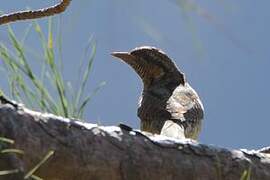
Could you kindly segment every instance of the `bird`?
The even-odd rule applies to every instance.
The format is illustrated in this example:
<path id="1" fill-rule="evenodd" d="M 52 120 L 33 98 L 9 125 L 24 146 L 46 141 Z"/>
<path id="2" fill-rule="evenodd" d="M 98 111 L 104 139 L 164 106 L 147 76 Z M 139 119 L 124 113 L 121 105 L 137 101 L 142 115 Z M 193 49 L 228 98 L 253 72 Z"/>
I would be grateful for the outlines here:
<path id="1" fill-rule="evenodd" d="M 111 55 L 121 60 L 130 66 L 140 77 L 143 83 L 143 88 L 138 107 L 137 114 L 140 119 L 140 129 L 143 131 L 149 132 L 153 134 L 159 134 L 178 139 L 187 138 L 197 140 L 200 132 L 204 115 L 204 110 L 203 105 L 197 93 L 188 83 L 183 72 L 181 72 L 173 60 L 167 56 L 165 52 L 155 47 L 147 46 L 142 46 L 134 49 L 129 52 L 113 52 Z"/>

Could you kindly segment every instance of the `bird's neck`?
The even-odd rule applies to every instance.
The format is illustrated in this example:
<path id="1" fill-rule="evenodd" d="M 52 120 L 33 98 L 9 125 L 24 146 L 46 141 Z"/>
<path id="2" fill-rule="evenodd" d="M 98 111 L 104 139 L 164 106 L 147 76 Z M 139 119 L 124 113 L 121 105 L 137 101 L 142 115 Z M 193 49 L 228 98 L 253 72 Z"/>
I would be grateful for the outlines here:
<path id="1" fill-rule="evenodd" d="M 159 82 L 153 85 L 146 87 L 144 86 L 143 92 L 142 95 L 143 97 L 145 94 L 153 96 L 157 98 L 166 98 L 170 97 L 176 88 L 180 86 L 185 86 L 185 84 L 182 84 L 178 82 L 172 81 L 170 81 L 165 83 L 163 82 Z"/>

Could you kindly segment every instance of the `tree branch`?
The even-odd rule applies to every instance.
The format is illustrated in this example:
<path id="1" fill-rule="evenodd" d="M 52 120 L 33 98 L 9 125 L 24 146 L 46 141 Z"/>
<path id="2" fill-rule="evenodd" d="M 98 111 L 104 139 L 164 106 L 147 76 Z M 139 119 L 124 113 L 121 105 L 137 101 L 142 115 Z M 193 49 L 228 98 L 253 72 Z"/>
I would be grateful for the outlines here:
<path id="1" fill-rule="evenodd" d="M 61 2 L 53 6 L 46 8 L 36 10 L 32 11 L 31 10 L 27 11 L 22 11 L 9 14 L 5 14 L 1 16 L 0 17 L 0 25 L 6 24 L 12 22 L 21 20 L 34 19 L 50 16 L 64 12 L 69 5 L 71 1 L 72 0 L 62 0 Z"/>
<path id="2" fill-rule="evenodd" d="M 252 180 L 269 180 L 270 174 L 270 155 L 258 152 L 260 151 L 234 150 L 230 150 L 202 144 L 189 140 L 176 140 L 157 135 L 153 135 L 145 136 L 140 132 L 121 126 L 121 128 L 112 126 L 106 127 L 66 119 L 49 114 L 44 114 L 32 111 L 25 108 L 15 107 L 10 104 L 0 105 L 0 137 L 10 138 L 16 142 L 12 145 L 0 140 L 0 170 L 12 170 L 17 173 L 1 176 L 0 179 L 22 179 L 34 167 L 42 161 L 44 162 L 34 173 L 37 177 L 54 180 L 58 179 L 62 180 L 66 179 L 71 180 L 82 179 L 141 180 L 153 180 L 157 179 L 168 180 L 180 179 L 197 180 L 239 180 L 244 171 L 250 170 Z M 15 149 L 22 150 L 24 154 L 12 153 L 1 153 L 4 149 Z M 43 157 L 48 156 L 48 152 L 54 152 L 45 162 Z"/>

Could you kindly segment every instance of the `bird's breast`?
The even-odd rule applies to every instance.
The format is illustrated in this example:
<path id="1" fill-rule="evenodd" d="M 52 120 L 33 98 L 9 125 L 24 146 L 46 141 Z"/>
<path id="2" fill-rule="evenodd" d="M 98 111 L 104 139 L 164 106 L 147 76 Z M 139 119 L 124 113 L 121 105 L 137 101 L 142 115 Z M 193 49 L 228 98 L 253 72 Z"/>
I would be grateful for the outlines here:
<path id="1" fill-rule="evenodd" d="M 167 100 L 156 96 L 151 93 L 143 93 L 139 101 L 139 105 L 137 113 L 139 118 L 143 121 L 159 120 L 164 119 L 168 119 L 170 118 L 170 114 L 166 109 Z"/>

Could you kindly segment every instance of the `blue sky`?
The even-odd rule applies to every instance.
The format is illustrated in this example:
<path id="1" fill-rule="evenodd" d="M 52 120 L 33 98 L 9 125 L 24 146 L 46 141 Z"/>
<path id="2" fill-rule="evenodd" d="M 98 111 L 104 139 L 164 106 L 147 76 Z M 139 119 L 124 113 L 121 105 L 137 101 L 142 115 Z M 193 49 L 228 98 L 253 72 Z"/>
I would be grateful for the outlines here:
<path id="1" fill-rule="evenodd" d="M 269 133 L 270 121 L 268 116 L 270 96 L 270 87 L 268 79 L 270 75 L 270 54 L 269 47 L 270 37 L 269 8 L 270 2 L 265 0 L 256 2 L 249 0 L 230 1 L 218 0 L 204 0 L 188 9 L 178 4 L 184 0 L 139 0 L 135 1 L 129 0 L 112 0 L 108 1 L 90 0 L 82 0 L 78 1 L 72 1 L 71 5 L 62 16 L 63 48 L 65 67 L 64 74 L 67 80 L 73 81 L 77 78 L 73 68 L 78 64 L 84 48 L 90 35 L 94 37 L 97 42 L 97 52 L 87 91 L 92 91 L 101 81 L 106 81 L 106 85 L 101 89 L 88 106 L 85 118 L 88 122 L 98 122 L 105 125 L 115 125 L 121 122 L 128 124 L 135 128 L 139 128 L 139 121 L 136 115 L 138 99 L 142 88 L 142 84 L 136 74 L 126 65 L 109 56 L 111 51 L 127 51 L 141 45 L 149 45 L 163 49 L 171 58 L 175 60 L 178 66 L 185 74 L 189 82 L 201 97 L 205 108 L 205 116 L 200 141 L 204 143 L 233 148 L 258 148 L 269 145 Z M 1 3 L 1 11 L 8 12 L 25 9 L 26 7 L 37 8 L 52 5 L 41 0 L 32 1 L 24 0 L 17 1 L 11 0 Z M 11 24 L 19 38 L 23 31 L 28 26 L 29 21 Z M 26 42 L 28 47 L 38 51 L 40 45 L 35 35 L 30 35 Z M 6 26 L 0 26 L 0 42 L 8 43 Z M 0 78 L 0 84 L 2 88 L 7 88 L 6 79 Z M 46 32 L 47 19 L 39 20 Z"/>

